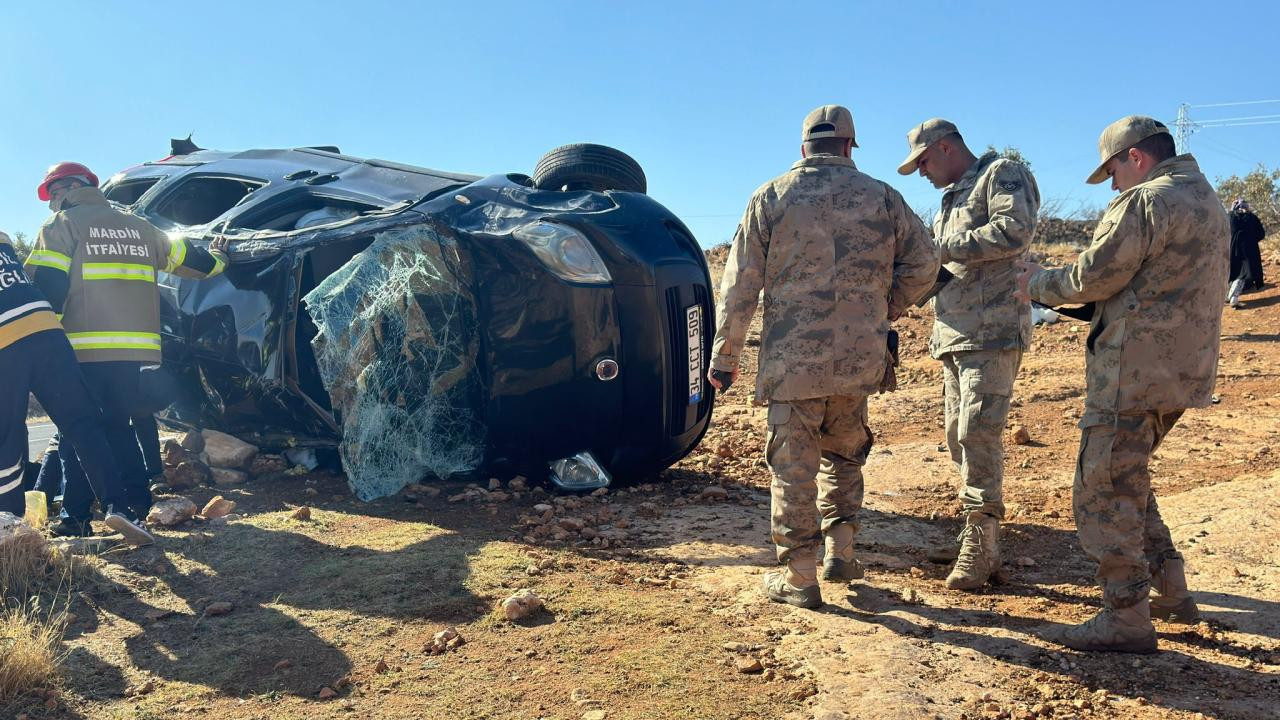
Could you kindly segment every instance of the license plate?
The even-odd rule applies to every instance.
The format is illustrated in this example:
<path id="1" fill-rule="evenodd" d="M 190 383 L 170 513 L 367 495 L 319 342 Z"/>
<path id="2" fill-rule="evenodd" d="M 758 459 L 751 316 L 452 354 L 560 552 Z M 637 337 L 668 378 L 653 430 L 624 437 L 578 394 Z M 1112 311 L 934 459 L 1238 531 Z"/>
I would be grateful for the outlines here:
<path id="1" fill-rule="evenodd" d="M 689 404 L 697 404 L 701 399 L 703 388 L 702 366 L 703 362 L 703 332 L 702 309 L 699 304 L 686 308 L 686 317 L 688 348 L 688 378 Z"/>

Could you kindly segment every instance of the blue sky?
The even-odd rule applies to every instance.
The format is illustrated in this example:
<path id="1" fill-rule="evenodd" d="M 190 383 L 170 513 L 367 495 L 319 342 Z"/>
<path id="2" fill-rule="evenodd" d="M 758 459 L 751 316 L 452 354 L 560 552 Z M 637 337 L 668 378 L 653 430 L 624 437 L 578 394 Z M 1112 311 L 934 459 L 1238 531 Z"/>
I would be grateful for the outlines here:
<path id="1" fill-rule="evenodd" d="M 564 143 L 590 141 L 619 147 L 639 160 L 649 176 L 650 193 L 686 220 L 704 246 L 729 240 L 751 190 L 786 169 L 798 156 L 800 121 L 811 107 L 834 101 L 851 107 L 859 135 L 855 160 L 864 171 L 894 184 L 918 210 L 936 206 L 938 194 L 923 178 L 896 175 L 910 126 L 938 115 L 954 120 L 974 147 L 1017 145 L 1032 162 L 1044 198 L 1071 208 L 1105 205 L 1112 193 L 1082 183 L 1097 161 L 1096 138 L 1107 122 L 1135 112 L 1173 121 L 1179 104 L 1280 99 L 1272 46 L 1280 21 L 1277 3 L 945 2 L 812 4 L 737 2 L 422 2 L 66 2 L 5 4 L 0 24 L 0 230 L 34 233 L 49 213 L 34 191 L 47 165 L 66 158 L 87 163 L 104 179 L 119 169 L 167 154 L 168 139 L 192 133 L 201 146 L 222 149 L 337 144 L 347 153 L 472 173 L 531 172 L 542 152 Z M 1193 136 L 1191 147 L 1210 178 L 1280 163 L 1280 124 L 1207 129 Z M 1280 114 L 1276 105 L 1193 109 L 1192 119 Z"/>

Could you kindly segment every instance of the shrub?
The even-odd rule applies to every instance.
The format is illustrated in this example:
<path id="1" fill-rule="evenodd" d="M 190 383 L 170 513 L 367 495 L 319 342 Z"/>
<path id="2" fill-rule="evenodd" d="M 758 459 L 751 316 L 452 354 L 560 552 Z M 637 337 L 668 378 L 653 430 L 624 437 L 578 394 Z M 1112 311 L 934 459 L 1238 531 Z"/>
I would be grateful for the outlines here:
<path id="1" fill-rule="evenodd" d="M 0 707 L 33 689 L 48 685 L 57 677 L 59 665 L 65 655 L 60 643 L 66 622 L 65 609 L 50 613 L 41 612 L 37 598 L 33 597 L 27 602 L 0 608 Z"/>

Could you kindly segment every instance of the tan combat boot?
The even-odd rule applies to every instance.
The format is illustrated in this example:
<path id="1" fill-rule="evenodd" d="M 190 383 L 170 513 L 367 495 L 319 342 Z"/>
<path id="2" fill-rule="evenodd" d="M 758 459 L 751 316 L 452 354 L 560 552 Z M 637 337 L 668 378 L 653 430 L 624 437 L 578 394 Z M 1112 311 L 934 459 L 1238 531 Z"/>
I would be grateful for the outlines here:
<path id="1" fill-rule="evenodd" d="M 763 592 L 772 600 L 807 609 L 816 609 L 823 604 L 817 580 L 816 556 L 811 555 L 803 558 L 791 558 L 788 562 L 787 569 L 766 573 L 763 580 Z"/>
<path id="2" fill-rule="evenodd" d="M 1151 621 L 1148 601 L 1144 600 L 1132 606 L 1118 609 L 1105 608 L 1093 618 L 1079 625 L 1065 627 L 1053 634 L 1049 639 L 1076 650 L 1091 651 L 1141 653 L 1154 653 L 1157 649 L 1156 633 Z"/>
<path id="3" fill-rule="evenodd" d="M 864 574 L 863 568 L 854 555 L 854 540 L 856 533 L 856 527 L 853 523 L 843 522 L 834 525 L 828 529 L 825 538 L 825 554 L 822 577 L 823 581 L 838 582 L 846 582 L 862 578 Z"/>
<path id="4" fill-rule="evenodd" d="M 960 547 L 954 566 L 946 579 L 946 586 L 951 589 L 973 590 L 981 587 L 989 581 L 994 583 L 1002 580 L 1001 562 L 999 548 L 999 536 L 1000 524 L 998 520 L 982 513 L 970 513 L 959 537 Z"/>
<path id="5" fill-rule="evenodd" d="M 1183 624 L 1195 624 L 1199 618 L 1198 608 L 1188 590 L 1185 574 L 1185 562 L 1180 553 L 1172 553 L 1166 557 L 1160 569 L 1153 573 L 1151 579 L 1151 586 L 1156 595 L 1150 599 L 1150 615 L 1167 622 Z"/>

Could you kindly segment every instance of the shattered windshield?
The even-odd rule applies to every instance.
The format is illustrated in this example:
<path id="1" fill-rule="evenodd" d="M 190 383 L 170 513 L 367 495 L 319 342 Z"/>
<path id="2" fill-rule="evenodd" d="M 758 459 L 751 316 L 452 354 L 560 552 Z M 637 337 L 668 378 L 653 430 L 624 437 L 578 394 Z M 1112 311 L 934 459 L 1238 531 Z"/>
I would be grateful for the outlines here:
<path id="1" fill-rule="evenodd" d="M 342 425 L 341 458 L 355 496 L 366 501 L 388 496 L 430 474 L 440 478 L 477 469 L 483 457 L 485 430 L 480 411 L 484 391 L 477 371 L 478 337 L 471 268 L 455 237 L 426 224 L 379 233 L 373 243 L 303 297 L 305 306 L 319 330 L 312 343 L 322 381 Z"/>

